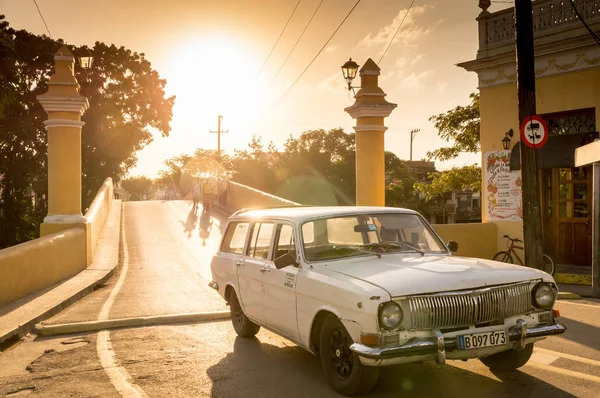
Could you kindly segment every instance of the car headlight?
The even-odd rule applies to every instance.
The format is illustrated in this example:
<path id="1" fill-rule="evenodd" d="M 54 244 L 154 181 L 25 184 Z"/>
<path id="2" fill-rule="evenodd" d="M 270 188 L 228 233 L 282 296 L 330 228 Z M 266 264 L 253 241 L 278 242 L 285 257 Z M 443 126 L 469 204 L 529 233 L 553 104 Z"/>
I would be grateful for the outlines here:
<path id="1" fill-rule="evenodd" d="M 379 323 L 382 328 L 389 330 L 395 329 L 399 327 L 403 319 L 403 315 L 402 310 L 399 304 L 395 302 L 391 301 L 384 304 L 380 307 L 379 314 Z"/>
<path id="2" fill-rule="evenodd" d="M 555 301 L 556 297 L 554 292 L 552 288 L 548 283 L 541 282 L 534 286 L 532 291 L 532 295 L 533 303 L 536 308 L 544 309 L 548 309 L 552 307 Z"/>

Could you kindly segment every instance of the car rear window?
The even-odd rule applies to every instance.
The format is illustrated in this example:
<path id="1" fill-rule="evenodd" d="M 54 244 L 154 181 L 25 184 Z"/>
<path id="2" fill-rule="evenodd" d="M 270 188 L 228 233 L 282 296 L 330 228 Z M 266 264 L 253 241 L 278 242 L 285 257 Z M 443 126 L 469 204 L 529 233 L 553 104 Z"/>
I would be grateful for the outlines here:
<path id="1" fill-rule="evenodd" d="M 245 245 L 246 239 L 247 234 L 249 229 L 249 223 L 245 222 L 233 222 L 235 223 L 230 223 L 225 234 L 221 248 L 221 252 L 226 252 L 238 254 L 242 254 Z"/>

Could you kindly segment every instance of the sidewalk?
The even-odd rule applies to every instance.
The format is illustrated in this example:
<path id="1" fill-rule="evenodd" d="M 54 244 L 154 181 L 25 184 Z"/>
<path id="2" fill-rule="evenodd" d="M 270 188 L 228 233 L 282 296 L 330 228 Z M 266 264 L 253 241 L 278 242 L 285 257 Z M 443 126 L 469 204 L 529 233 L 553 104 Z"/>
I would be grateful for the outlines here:
<path id="1" fill-rule="evenodd" d="M 113 274 L 119 260 L 119 245 L 121 221 L 121 200 L 115 200 L 108 216 L 96 249 L 92 264 L 88 267 L 73 277 L 59 282 L 46 288 L 0 307 L 0 344 L 9 339 L 23 335 L 32 330 L 35 324 L 56 314 L 93 291 L 99 286 L 104 284 Z"/>

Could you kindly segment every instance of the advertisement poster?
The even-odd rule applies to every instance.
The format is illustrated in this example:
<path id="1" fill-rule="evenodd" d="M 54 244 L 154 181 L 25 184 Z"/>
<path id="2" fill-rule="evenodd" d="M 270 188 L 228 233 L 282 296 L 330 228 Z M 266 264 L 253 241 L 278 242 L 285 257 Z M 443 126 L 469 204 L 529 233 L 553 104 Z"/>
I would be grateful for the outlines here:
<path id="1" fill-rule="evenodd" d="M 522 190 L 521 171 L 510 171 L 510 151 L 494 151 L 486 152 L 484 157 L 485 179 L 482 188 L 485 194 L 485 214 L 487 220 L 522 221 Z"/>

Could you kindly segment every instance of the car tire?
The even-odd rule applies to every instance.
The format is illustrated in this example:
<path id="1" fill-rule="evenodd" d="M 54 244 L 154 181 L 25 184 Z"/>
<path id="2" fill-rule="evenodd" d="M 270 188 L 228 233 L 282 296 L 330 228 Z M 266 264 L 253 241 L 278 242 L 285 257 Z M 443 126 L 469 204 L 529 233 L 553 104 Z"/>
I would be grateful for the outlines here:
<path id="1" fill-rule="evenodd" d="M 522 350 L 510 350 L 498 353 L 484 358 L 480 358 L 480 361 L 492 370 L 508 371 L 517 369 L 525 365 L 532 355 L 533 349 L 533 343 L 529 343 Z"/>
<path id="2" fill-rule="evenodd" d="M 252 337 L 256 335 L 260 329 L 260 326 L 252 322 L 245 314 L 242 309 L 236 294 L 233 290 L 230 294 L 229 302 L 231 319 L 234 329 L 237 335 L 241 337 Z"/>
<path id="3" fill-rule="evenodd" d="M 328 315 L 324 320 L 321 329 L 319 350 L 322 366 L 325 374 L 334 390 L 339 393 L 350 396 L 363 394 L 372 390 L 377 382 L 379 375 L 379 368 L 366 366 L 362 364 L 358 355 L 350 350 L 350 345 L 354 342 L 343 325 L 335 315 Z"/>

